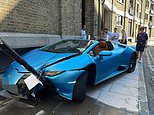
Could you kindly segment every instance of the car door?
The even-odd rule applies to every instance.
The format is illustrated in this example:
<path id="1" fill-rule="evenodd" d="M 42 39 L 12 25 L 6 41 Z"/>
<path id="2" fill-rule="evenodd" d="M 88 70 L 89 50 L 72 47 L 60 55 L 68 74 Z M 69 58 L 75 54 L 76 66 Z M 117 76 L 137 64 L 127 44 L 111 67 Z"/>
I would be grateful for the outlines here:
<path id="1" fill-rule="evenodd" d="M 95 83 L 99 83 L 100 82 L 104 80 L 102 79 L 104 79 L 117 70 L 120 64 L 120 52 L 116 51 L 116 49 L 111 50 L 113 51 L 107 51 L 112 53 L 112 55 L 108 56 L 104 56 L 102 57 L 98 55 L 94 57 L 94 60 L 96 64 L 96 79 Z"/>

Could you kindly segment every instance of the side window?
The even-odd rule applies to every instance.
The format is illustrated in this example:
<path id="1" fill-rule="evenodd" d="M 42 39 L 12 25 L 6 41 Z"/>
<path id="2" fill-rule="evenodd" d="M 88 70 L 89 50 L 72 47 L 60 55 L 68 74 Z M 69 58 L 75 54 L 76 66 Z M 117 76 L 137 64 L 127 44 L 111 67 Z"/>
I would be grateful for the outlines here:
<path id="1" fill-rule="evenodd" d="M 100 44 L 96 45 L 88 54 L 91 56 L 95 57 L 95 56 L 99 55 L 100 52 L 105 50 L 112 51 L 114 48 L 111 42 L 107 41 L 109 42 L 103 43 L 105 42 L 100 42 Z"/>

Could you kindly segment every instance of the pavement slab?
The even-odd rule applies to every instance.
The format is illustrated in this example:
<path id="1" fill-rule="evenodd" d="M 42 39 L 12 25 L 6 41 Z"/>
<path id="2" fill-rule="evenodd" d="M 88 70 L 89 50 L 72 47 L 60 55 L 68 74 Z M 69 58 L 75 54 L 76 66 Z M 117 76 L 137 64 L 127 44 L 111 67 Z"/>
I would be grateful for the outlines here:
<path id="1" fill-rule="evenodd" d="M 118 79 L 120 80 L 115 81 L 115 84 L 118 84 L 131 87 L 134 88 L 138 88 L 138 79 L 128 79 L 130 80 L 123 78 Z"/>
<path id="2" fill-rule="evenodd" d="M 102 92 L 102 91 L 106 91 L 106 92 L 110 90 L 113 84 L 106 84 L 102 83 L 102 84 L 92 87 L 91 87 L 87 89 L 88 91 L 87 90 L 87 95 L 95 99 L 98 99 Z"/>
<path id="3" fill-rule="evenodd" d="M 138 97 L 138 89 L 136 88 L 131 87 L 127 85 L 115 84 L 114 83 L 110 91 L 108 92 L 112 92 L 117 93 L 123 95 L 134 97 Z"/>
<path id="4" fill-rule="evenodd" d="M 107 92 L 103 91 L 98 99 L 100 101 L 106 104 L 117 108 L 121 108 L 126 109 L 130 111 L 134 111 L 138 112 L 137 103 L 137 101 L 135 97 L 128 96 L 116 93 L 111 92 Z"/>

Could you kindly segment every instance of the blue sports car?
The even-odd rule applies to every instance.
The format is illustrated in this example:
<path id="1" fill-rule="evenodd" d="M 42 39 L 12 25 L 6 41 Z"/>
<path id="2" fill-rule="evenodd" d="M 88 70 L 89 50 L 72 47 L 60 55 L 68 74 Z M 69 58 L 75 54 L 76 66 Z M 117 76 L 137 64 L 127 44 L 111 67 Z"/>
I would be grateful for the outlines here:
<path id="1" fill-rule="evenodd" d="M 118 43 L 112 43 L 109 41 L 103 42 L 105 41 L 99 41 L 75 39 L 66 39 L 59 42 L 52 44 L 47 45 L 44 47 L 33 50 L 27 53 L 21 57 L 8 46 L 7 47 L 10 54 L 15 60 L 10 66 L 3 76 L 3 88 L 7 90 L 10 93 L 14 95 L 19 96 L 26 98 L 31 97 L 29 96 L 35 97 L 40 91 L 47 87 L 50 88 L 54 88 L 59 95 L 70 100 L 72 100 L 80 102 L 84 100 L 86 95 L 86 90 L 87 84 L 92 85 L 96 85 L 123 72 L 132 72 L 135 70 L 136 64 L 137 55 L 135 49 L 126 45 Z M 1 44 L 5 45 L 7 44 L 1 41 Z"/>

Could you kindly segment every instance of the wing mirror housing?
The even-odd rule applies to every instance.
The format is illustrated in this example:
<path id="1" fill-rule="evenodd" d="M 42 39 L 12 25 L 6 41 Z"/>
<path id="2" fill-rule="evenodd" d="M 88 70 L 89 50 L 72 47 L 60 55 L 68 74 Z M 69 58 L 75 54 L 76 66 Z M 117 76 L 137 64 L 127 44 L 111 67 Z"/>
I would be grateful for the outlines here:
<path id="1" fill-rule="evenodd" d="M 99 54 L 100 57 L 107 56 L 111 56 L 112 54 L 112 52 L 110 51 L 101 51 Z"/>

